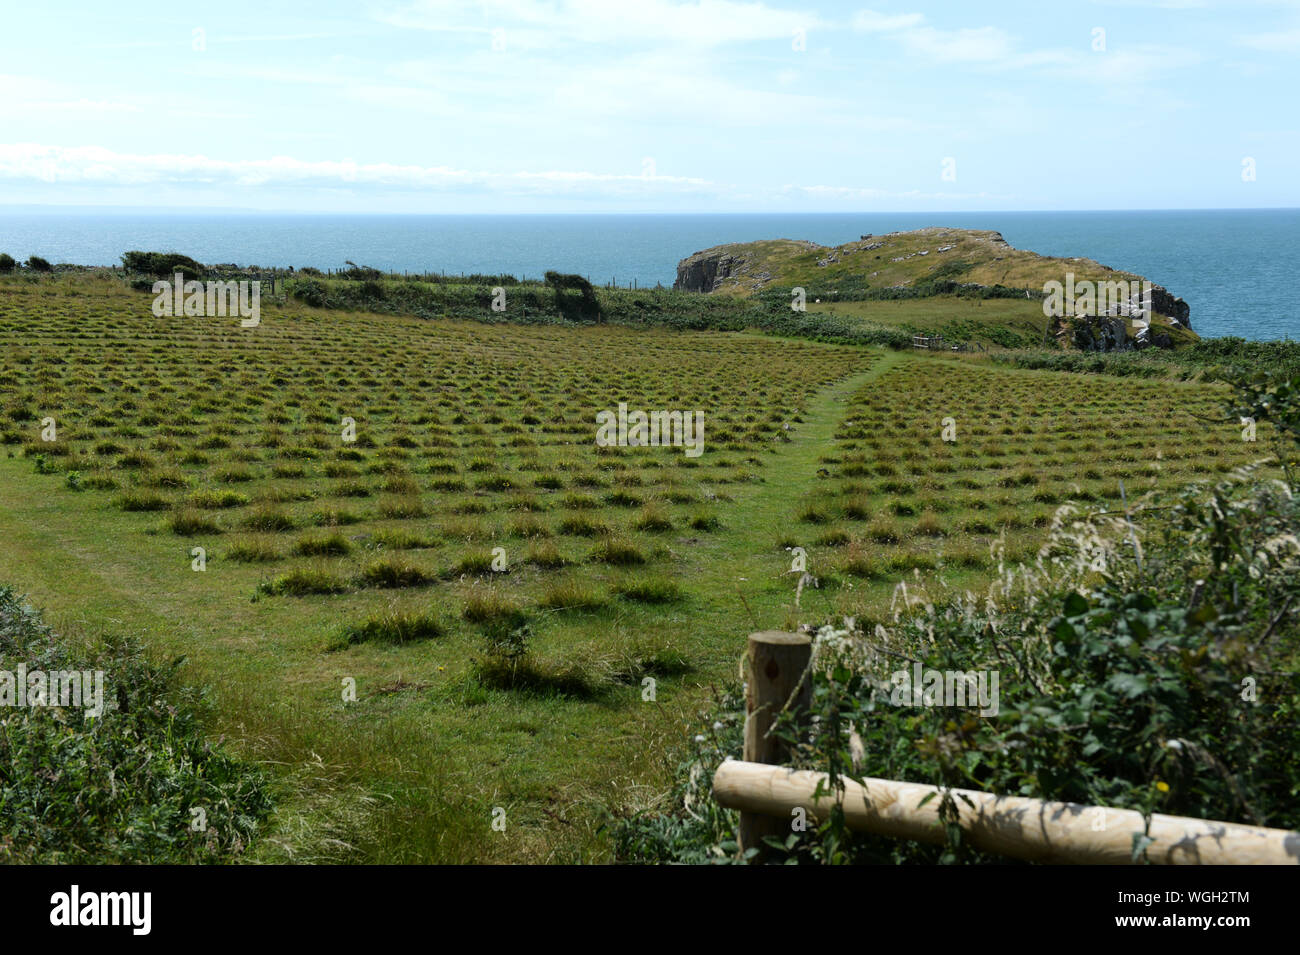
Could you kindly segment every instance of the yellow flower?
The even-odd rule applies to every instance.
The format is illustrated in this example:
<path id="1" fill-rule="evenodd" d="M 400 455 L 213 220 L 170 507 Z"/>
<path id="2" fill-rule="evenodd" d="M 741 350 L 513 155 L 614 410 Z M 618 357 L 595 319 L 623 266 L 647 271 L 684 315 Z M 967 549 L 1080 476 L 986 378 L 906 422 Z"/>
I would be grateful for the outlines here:
<path id="1" fill-rule="evenodd" d="M 1163 793 L 1167 793 L 1170 789 L 1169 784 L 1163 781 L 1158 781 L 1154 784 L 1158 790 Z"/>

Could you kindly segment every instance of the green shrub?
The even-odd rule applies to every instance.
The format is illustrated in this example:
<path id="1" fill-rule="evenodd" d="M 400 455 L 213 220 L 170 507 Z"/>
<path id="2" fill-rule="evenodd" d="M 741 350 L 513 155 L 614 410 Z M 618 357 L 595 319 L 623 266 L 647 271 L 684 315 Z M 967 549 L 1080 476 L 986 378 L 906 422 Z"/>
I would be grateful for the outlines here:
<path id="1" fill-rule="evenodd" d="M 249 504 L 249 499 L 246 495 L 227 490 L 228 491 L 197 491 L 190 495 L 188 502 L 191 506 L 203 509 L 223 509 L 242 506 Z"/>
<path id="2" fill-rule="evenodd" d="M 206 273 L 205 267 L 194 259 L 178 253 L 130 251 L 123 254 L 122 258 L 124 269 L 128 272 L 142 273 L 161 278 L 169 278 L 177 272 L 181 272 L 186 280 L 202 279 Z"/>
<path id="3" fill-rule="evenodd" d="M 104 671 L 106 708 L 102 716 L 90 717 L 82 708 L 19 707 L 6 711 L 0 745 L 0 864 L 163 864 L 208 863 L 235 860 L 256 839 L 272 808 L 269 783 L 261 771 L 231 756 L 223 745 L 211 743 L 202 723 L 208 704 L 203 694 L 178 682 L 180 659 L 166 666 L 154 662 L 132 641 L 111 637 L 74 652 L 9 588 L 0 588 L 0 669 L 13 671 L 21 662 L 32 669 Z M 195 807 L 205 811 L 206 832 L 190 831 Z"/>
<path id="4" fill-rule="evenodd" d="M 269 581 L 258 584 L 257 593 L 267 595 L 306 596 L 316 594 L 337 594 L 347 591 L 347 582 L 336 574 L 322 568 L 296 568 Z"/>
<path id="5" fill-rule="evenodd" d="M 618 566 L 640 565 L 646 563 L 646 557 L 635 545 L 630 542 L 611 537 L 607 537 L 598 544 L 591 552 L 590 556 L 591 560 Z"/>
<path id="6" fill-rule="evenodd" d="M 649 579 L 626 579 L 616 584 L 613 589 L 615 593 L 626 599 L 646 604 L 663 604 L 682 600 L 684 595 L 680 586 L 674 581 L 664 578 L 651 578 Z"/>
<path id="7" fill-rule="evenodd" d="M 267 541 L 256 539 L 248 539 L 234 542 L 226 552 L 227 558 L 233 561 L 248 563 L 275 562 L 283 558 L 283 554 Z"/>
<path id="8" fill-rule="evenodd" d="M 221 528 L 212 518 L 196 510 L 185 508 L 173 512 L 168 521 L 168 527 L 175 534 L 179 536 L 192 536 L 198 534 L 221 534 Z"/>
<path id="9" fill-rule="evenodd" d="M 348 624 L 342 627 L 331 643 L 331 650 L 363 643 L 379 643 L 399 645 L 442 637 L 446 631 L 444 626 L 436 616 L 427 612 L 390 610 L 379 614 L 373 614 L 358 623 Z"/>
<path id="10" fill-rule="evenodd" d="M 716 515 L 710 514 L 698 514 L 690 519 L 690 525 L 693 529 L 707 532 L 718 530 L 721 526 L 721 521 Z"/>
<path id="11" fill-rule="evenodd" d="M 171 507 L 171 500 L 154 493 L 135 491 L 126 491 L 113 502 L 121 509 L 128 512 L 148 512 L 166 510 Z"/>
<path id="12" fill-rule="evenodd" d="M 338 532 L 324 537 L 308 537 L 300 539 L 294 545 L 293 552 L 300 556 L 342 556 L 351 552 L 352 544 Z"/>
<path id="13" fill-rule="evenodd" d="M 567 580 L 550 585 L 544 593 L 539 603 L 544 608 L 554 610 L 593 611 L 606 607 L 607 601 L 604 595 L 589 586 L 574 580 Z"/>
<path id="14" fill-rule="evenodd" d="M 381 558 L 371 562 L 364 567 L 358 577 L 359 583 L 365 586 L 384 588 L 404 588 L 424 586 L 434 582 L 434 576 L 415 565 L 397 558 Z"/>
<path id="15" fill-rule="evenodd" d="M 296 527 L 296 523 L 290 515 L 283 511 L 269 507 L 263 506 L 256 509 L 244 518 L 241 525 L 250 531 L 269 532 L 282 532 L 291 530 Z"/>
<path id="16" fill-rule="evenodd" d="M 44 475 L 56 474 L 60 470 L 58 464 L 52 460 L 48 452 L 36 454 L 33 460 L 34 469 L 37 474 Z"/>
<path id="17" fill-rule="evenodd" d="M 486 576 L 496 574 L 504 574 L 508 571 L 496 571 L 493 566 L 494 558 L 492 554 L 487 552 L 478 552 L 465 555 L 448 569 L 445 576 L 449 577 L 470 576 Z"/>

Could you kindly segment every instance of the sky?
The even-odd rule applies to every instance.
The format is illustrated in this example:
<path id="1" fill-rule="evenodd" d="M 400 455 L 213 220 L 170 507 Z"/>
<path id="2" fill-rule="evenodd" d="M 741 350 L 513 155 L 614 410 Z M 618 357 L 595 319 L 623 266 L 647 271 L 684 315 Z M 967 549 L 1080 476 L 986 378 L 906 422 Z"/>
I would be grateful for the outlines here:
<path id="1" fill-rule="evenodd" d="M 817 212 L 1298 207 L 1300 201 L 1300 0 L 1040 0 L 786 4 L 735 0 L 374 0 L 370 2 L 6 2 L 0 20 L 0 204 L 365 213 L 698 212 Z"/>

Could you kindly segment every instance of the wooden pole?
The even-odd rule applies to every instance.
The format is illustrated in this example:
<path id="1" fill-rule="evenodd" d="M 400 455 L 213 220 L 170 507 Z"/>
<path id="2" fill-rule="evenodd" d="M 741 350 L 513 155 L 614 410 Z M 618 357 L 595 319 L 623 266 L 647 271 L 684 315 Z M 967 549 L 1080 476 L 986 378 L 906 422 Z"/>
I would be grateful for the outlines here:
<path id="1" fill-rule="evenodd" d="M 749 635 L 746 662 L 746 720 L 744 730 L 744 759 L 752 763 L 780 765 L 789 759 L 788 745 L 769 732 L 778 714 L 789 705 L 800 727 L 806 719 L 811 701 L 811 680 L 803 678 L 811 657 L 811 639 L 808 635 L 777 631 L 763 631 Z M 767 850 L 762 838 L 769 835 L 783 839 L 789 834 L 791 816 L 788 812 L 783 818 L 741 810 L 739 834 L 740 849 L 757 848 L 758 854 L 753 861 L 762 861 Z"/>
<path id="2" fill-rule="evenodd" d="M 1047 863 L 1132 864 L 1132 836 L 1145 830 L 1140 812 L 953 789 L 965 841 L 978 848 L 1014 858 Z M 1157 814 L 1153 814 L 1149 834 L 1154 841 L 1145 852 L 1150 863 L 1171 865 L 1300 864 L 1300 832 Z M 935 786 L 867 777 L 865 787 L 844 778 L 843 810 L 847 827 L 855 831 L 942 845 L 946 833 L 938 815 L 940 801 Z M 728 759 L 716 771 L 712 790 L 719 805 L 740 810 L 743 817 L 764 813 L 785 827 L 793 809 L 802 806 L 811 818 L 823 818 L 832 805 L 833 795 L 812 798 L 819 781 L 827 780 L 825 774 Z"/>

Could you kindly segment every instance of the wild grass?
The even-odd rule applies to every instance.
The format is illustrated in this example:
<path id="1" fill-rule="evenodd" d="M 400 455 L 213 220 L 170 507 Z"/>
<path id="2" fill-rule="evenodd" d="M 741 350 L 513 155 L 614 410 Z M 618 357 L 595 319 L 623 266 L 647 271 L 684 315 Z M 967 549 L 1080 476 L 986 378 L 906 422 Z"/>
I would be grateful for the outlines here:
<path id="1" fill-rule="evenodd" d="M 599 822 L 635 787 L 655 787 L 668 777 L 664 761 L 709 690 L 734 675 L 736 641 L 753 628 L 797 626 L 812 605 L 881 614 L 898 580 L 929 568 L 975 586 L 997 562 L 990 548 L 1005 528 L 1010 553 L 1040 540 L 1056 500 L 1085 492 L 1114 503 L 1122 476 L 1129 494 L 1251 458 L 1234 428 L 1206 427 L 1219 392 L 1203 385 L 1053 375 L 738 333 L 478 322 L 268 305 L 255 337 L 216 322 L 156 321 L 146 296 L 106 281 L 54 278 L 39 285 L 0 285 L 0 512 L 7 513 L 0 576 L 36 588 L 61 615 L 119 620 L 169 652 L 188 656 L 214 686 L 216 728 L 274 769 L 292 795 L 258 858 L 339 861 L 607 861 L 609 848 Z M 598 448 L 593 416 L 623 400 L 643 409 L 704 409 L 705 453 L 690 460 L 677 448 Z M 387 640 L 379 620 L 437 607 L 438 638 Z M 823 583 L 795 612 L 791 555 L 777 543 L 807 548 L 810 572 Z M 47 412 L 67 421 L 56 453 L 40 454 L 39 421 Z M 486 654 L 487 641 L 524 643 L 526 660 Z M 348 626 L 368 635 L 340 654 L 323 651 Z M 483 822 L 506 803 L 511 837 L 503 841 Z M 203 575 L 189 569 L 192 545 L 218 556 Z M 484 571 L 485 555 L 503 546 L 510 572 Z M 640 678 L 658 679 L 657 706 L 641 699 Z M 958 419 L 956 444 L 941 441 L 941 417 Z M 673 665 L 664 647 L 681 647 L 695 673 Z M 357 701 L 340 700 L 341 678 L 356 678 Z M 343 440 L 342 418 L 356 420 L 356 441 Z"/>

